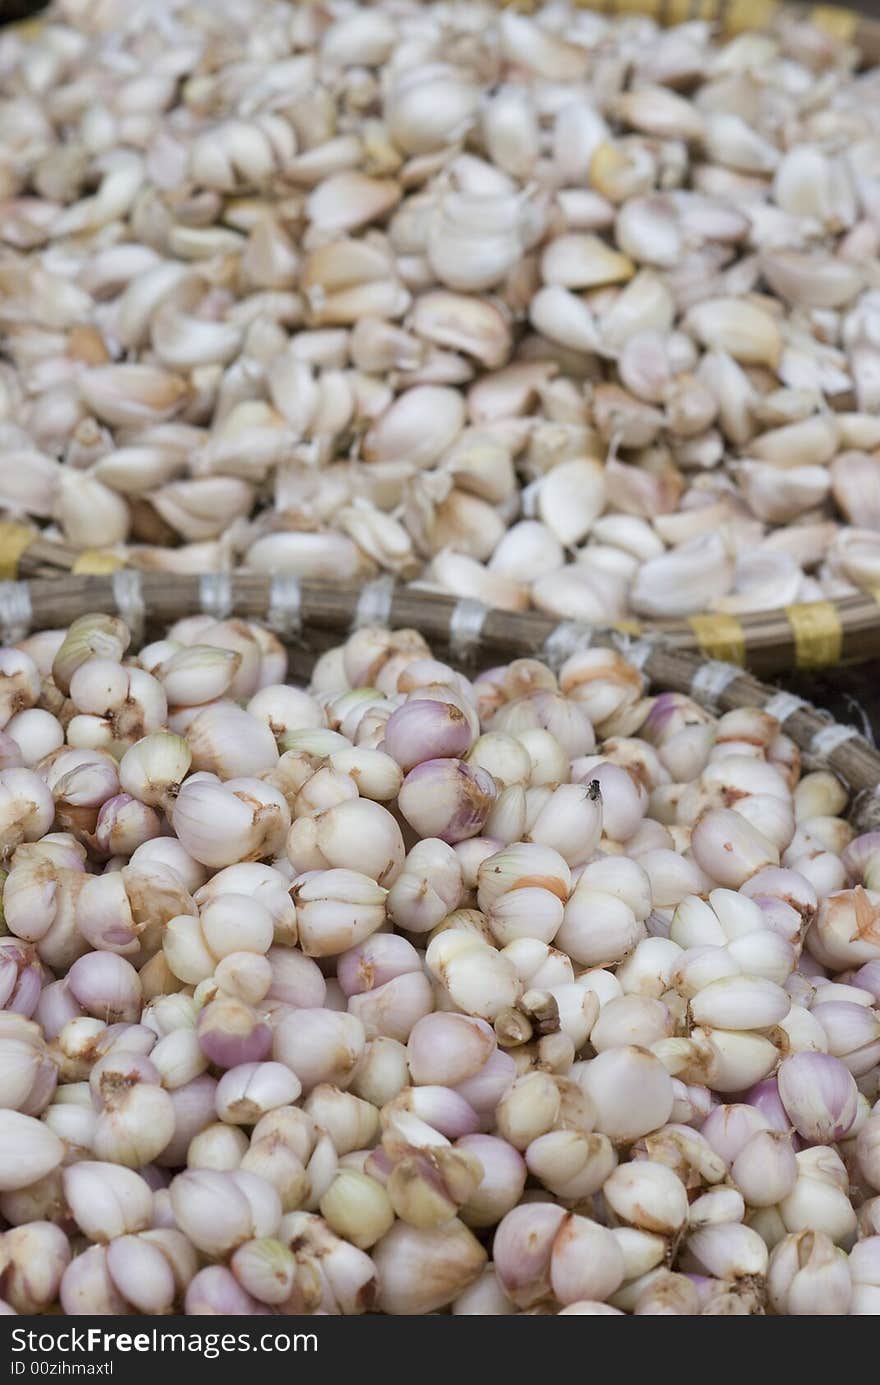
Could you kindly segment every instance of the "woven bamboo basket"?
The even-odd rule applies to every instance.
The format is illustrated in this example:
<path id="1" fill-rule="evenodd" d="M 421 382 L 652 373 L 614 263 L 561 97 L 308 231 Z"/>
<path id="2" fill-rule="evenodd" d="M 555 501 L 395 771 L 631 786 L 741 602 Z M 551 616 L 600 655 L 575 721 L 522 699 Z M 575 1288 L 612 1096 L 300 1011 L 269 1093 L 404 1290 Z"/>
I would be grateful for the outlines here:
<path id="1" fill-rule="evenodd" d="M 767 676 L 798 670 L 813 671 L 880 658 L 880 588 L 840 600 L 802 603 L 742 616 L 710 612 L 677 620 L 624 622 L 614 628 L 626 637 L 662 639 L 672 659 L 691 655 L 694 670 L 700 658 L 723 662 Z M 0 584 L 8 584 L 1 604 L 7 608 L 19 599 L 9 595 L 8 585 L 22 588 L 30 580 L 27 598 L 37 618 L 62 623 L 113 598 L 110 581 L 91 583 L 83 579 L 126 571 L 122 558 L 101 549 L 82 550 L 46 539 L 35 526 L 0 520 Z M 642 13 L 668 25 L 695 19 L 713 21 L 724 35 L 771 29 L 782 13 L 793 14 L 858 49 L 865 66 L 880 62 L 880 18 L 834 5 L 780 5 L 774 0 L 573 0 L 581 6 L 610 13 Z M 516 614 L 488 611 L 482 628 L 487 650 L 539 650 L 555 626 L 554 619 L 535 612 Z M 429 637 L 436 638 L 456 600 L 402 588 L 393 594 L 394 621 L 417 625 Z M 199 588 L 199 579 L 145 575 L 141 586 L 156 621 L 176 618 L 188 609 L 176 600 L 190 600 Z M 313 623 L 326 615 L 329 632 L 338 637 L 356 603 L 356 592 L 345 588 L 323 589 L 307 583 L 303 589 L 304 610 Z M 268 580 L 243 572 L 225 582 L 241 614 L 264 615 Z M 38 32 L 46 0 L 0 0 L 0 26 L 17 20 L 23 33 Z M 523 10 L 535 9 L 534 0 L 497 0 Z M 877 9 L 878 0 L 861 0 L 866 10 Z"/>
<path id="2" fill-rule="evenodd" d="M 75 618 L 97 611 L 121 616 L 136 642 L 156 636 L 180 617 L 201 612 L 221 619 L 236 616 L 265 623 L 289 648 L 291 677 L 307 681 L 317 656 L 363 626 L 418 629 L 436 653 L 469 675 L 515 657 L 540 657 L 555 669 L 575 651 L 589 646 L 616 647 L 643 671 L 651 690 L 683 692 L 714 713 L 745 707 L 760 707 L 779 720 L 781 729 L 798 745 L 806 768 L 831 770 L 850 792 L 850 820 L 859 832 L 880 828 L 880 752 L 852 726 L 841 723 L 799 696 L 761 682 L 733 662 L 710 658 L 657 636 L 634 637 L 616 630 L 595 630 L 569 622 L 555 622 L 534 614 L 514 616 L 484 607 L 480 603 L 410 591 L 383 578 L 356 589 L 311 584 L 292 577 L 244 574 L 174 577 L 121 570 L 109 576 L 0 584 L 0 644 L 21 639 L 32 631 L 67 627 Z"/>

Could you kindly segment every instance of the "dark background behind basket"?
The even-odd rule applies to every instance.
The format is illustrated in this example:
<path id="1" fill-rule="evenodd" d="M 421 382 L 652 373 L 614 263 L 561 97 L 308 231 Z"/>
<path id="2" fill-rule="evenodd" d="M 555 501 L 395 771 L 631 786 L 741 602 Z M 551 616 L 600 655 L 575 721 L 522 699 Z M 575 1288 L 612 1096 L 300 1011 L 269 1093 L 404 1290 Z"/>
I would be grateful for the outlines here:
<path id="1" fill-rule="evenodd" d="M 0 0 L 0 24 L 5 24 L 17 20 L 23 19 L 45 8 L 44 0 Z"/>
<path id="2" fill-rule="evenodd" d="M 837 670 L 827 675 L 803 673 L 777 678 L 778 683 L 828 709 L 838 720 L 853 724 L 872 741 L 880 741 L 880 664 L 872 662 L 858 668 Z M 0 26 L 36 14 L 46 8 L 45 0 L 0 0 Z M 880 17 L 880 0 L 849 0 L 848 8 L 857 10 L 866 15 Z M 613 9 L 613 1 L 607 8 Z"/>

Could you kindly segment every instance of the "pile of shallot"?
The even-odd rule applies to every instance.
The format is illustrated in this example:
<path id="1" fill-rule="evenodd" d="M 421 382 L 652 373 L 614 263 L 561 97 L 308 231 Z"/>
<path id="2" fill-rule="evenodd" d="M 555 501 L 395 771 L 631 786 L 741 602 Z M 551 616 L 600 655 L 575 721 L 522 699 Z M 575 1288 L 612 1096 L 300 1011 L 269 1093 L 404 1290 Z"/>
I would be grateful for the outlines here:
<path id="1" fill-rule="evenodd" d="M 381 572 L 510 611 L 531 608 L 583 622 L 685 617 L 703 608 L 739 614 L 877 589 L 880 575 L 880 81 L 848 43 L 783 10 L 771 31 L 724 39 L 703 19 L 663 30 L 649 17 L 600 15 L 554 0 L 528 16 L 479 0 L 325 0 L 55 0 L 38 35 L 7 32 L 0 45 L 0 513 L 78 549 L 106 548 L 131 566 L 173 573 L 245 569 L 355 582 Z"/>
<path id="2" fill-rule="evenodd" d="M 287 685 L 286 650 L 260 625 L 193 615 L 135 654 L 122 620 L 93 614 L 0 650 L 0 1001 L 0 1295 L 5 1313 L 128 1314 L 880 1314 L 880 833 L 856 836 L 846 820 L 847 791 L 830 772 L 800 773 L 799 749 L 767 712 L 745 708 L 715 718 L 684 694 L 648 695 L 641 672 L 614 649 L 577 650 L 558 669 L 524 658 L 469 678 L 435 658 L 417 631 L 363 627 L 317 661 L 309 689 Z"/>

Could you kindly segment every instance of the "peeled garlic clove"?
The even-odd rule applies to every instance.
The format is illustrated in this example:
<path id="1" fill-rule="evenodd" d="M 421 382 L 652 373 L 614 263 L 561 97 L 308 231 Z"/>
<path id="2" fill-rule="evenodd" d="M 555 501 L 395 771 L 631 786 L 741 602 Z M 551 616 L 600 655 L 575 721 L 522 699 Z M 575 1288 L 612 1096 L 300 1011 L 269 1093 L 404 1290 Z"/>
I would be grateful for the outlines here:
<path id="1" fill-rule="evenodd" d="M 406 460 L 420 467 L 430 466 L 454 441 L 464 425 L 464 403 L 458 391 L 448 388 L 424 385 L 415 387 L 402 393 L 364 436 L 363 455 L 367 462 Z"/>
<path id="2" fill-rule="evenodd" d="M 130 516 L 128 506 L 122 498 L 98 480 L 80 472 L 66 470 L 61 471 L 59 488 L 55 506 L 55 516 L 61 526 L 67 541 L 79 547 L 110 547 L 124 541 L 129 532 Z"/>
<path id="3" fill-rule="evenodd" d="M 615 224 L 615 238 L 622 251 L 636 262 L 662 268 L 671 268 L 679 262 L 683 251 L 683 241 L 678 214 L 672 199 L 661 194 L 629 200 L 619 210 Z"/>
<path id="4" fill-rule="evenodd" d="M 566 41 L 542 26 L 532 17 L 503 10 L 496 20 L 501 51 L 508 62 L 551 81 L 575 81 L 585 75 L 590 61 L 586 48 Z"/>
<path id="5" fill-rule="evenodd" d="M 620 349 L 628 338 L 638 332 L 652 330 L 667 332 L 671 329 L 675 316 L 675 307 L 672 294 L 662 278 L 651 270 L 642 270 L 625 286 L 607 310 L 601 314 L 600 329 L 605 352 L 613 354 Z"/>
<path id="6" fill-rule="evenodd" d="M 856 523 L 867 529 L 880 529 L 880 459 L 867 453 L 853 451 L 840 453 L 833 461 L 830 468 L 831 487 L 835 502 L 850 523 Z"/>
<path id="7" fill-rule="evenodd" d="M 326 295 L 361 284 L 388 279 L 393 269 L 393 262 L 383 248 L 367 241 L 338 237 L 327 244 L 316 247 L 304 260 L 299 284 L 310 299 L 320 293 Z"/>
<path id="8" fill-rule="evenodd" d="M 567 289 L 559 285 L 547 285 L 535 294 L 529 306 L 529 318 L 535 329 L 548 339 L 572 350 L 587 353 L 597 352 L 600 348 L 600 337 L 597 325 L 588 305 Z"/>
<path id="9" fill-rule="evenodd" d="M 514 267 L 530 239 L 530 221 L 534 221 L 528 202 L 521 196 L 508 194 L 479 196 L 457 193 L 445 193 L 432 211 L 428 220 L 426 249 L 431 268 L 439 280 L 450 288 L 465 292 L 479 292 L 497 285 Z"/>
<path id="10" fill-rule="evenodd" d="M 761 434 L 752 440 L 749 453 L 761 460 L 782 468 L 788 467 L 821 465 L 831 460 L 838 448 L 838 431 L 833 417 L 814 416 L 805 420 L 788 424 Z"/>
<path id="11" fill-rule="evenodd" d="M 861 587 L 869 588 L 877 584 L 880 579 L 880 545 L 877 534 L 872 530 L 852 529 L 844 528 L 828 550 L 828 571 L 822 570 L 823 586 L 828 591 L 828 578 L 832 576 Z M 844 587 L 840 594 L 851 594 Z"/>
<path id="12" fill-rule="evenodd" d="M 141 495 L 169 481 L 185 470 L 186 462 L 184 457 L 157 447 L 137 447 L 133 446 L 112 451 L 98 460 L 93 471 L 94 477 L 113 490 L 124 495 Z"/>
<path id="13" fill-rule="evenodd" d="M 561 568 L 564 563 L 564 551 L 561 543 L 548 524 L 530 520 L 523 520 L 509 529 L 496 547 L 488 564 L 490 570 L 509 576 L 520 581 L 533 581 Z"/>
<path id="14" fill-rule="evenodd" d="M 647 193 L 656 183 L 658 172 L 656 160 L 646 141 L 634 137 L 615 143 L 607 139 L 596 146 L 590 158 L 588 175 L 590 184 L 598 193 L 613 203 L 620 204 L 630 197 Z"/>
<path id="15" fill-rule="evenodd" d="M 493 164 L 520 180 L 528 177 L 540 153 L 540 128 L 531 93 L 516 85 L 501 87 L 491 98 L 482 112 L 481 129 L 488 154 Z"/>
<path id="16" fill-rule="evenodd" d="M 366 555 L 384 569 L 397 572 L 404 576 L 415 576 L 419 567 L 410 538 L 403 526 L 392 517 L 366 504 L 362 503 L 342 508 L 337 513 L 336 518 L 340 528 L 351 538 Z"/>
<path id="17" fill-rule="evenodd" d="M 494 369 L 504 364 L 511 350 L 511 328 L 498 307 L 486 300 L 449 292 L 437 291 L 421 295 L 416 299 L 410 319 L 410 327 L 416 334 L 441 346 L 473 356 L 489 369 Z"/>
<path id="18" fill-rule="evenodd" d="M 780 157 L 779 150 L 767 140 L 740 115 L 726 111 L 710 111 L 706 118 L 704 137 L 706 151 L 711 161 L 716 162 L 739 172 L 761 174 L 773 172 L 779 164 Z"/>
<path id="19" fill-rule="evenodd" d="M 442 468 L 453 476 L 456 486 L 496 505 L 511 498 L 517 486 L 510 448 L 487 432 L 466 428 L 442 460 Z"/>
<path id="20" fill-rule="evenodd" d="M 603 543 L 590 543 L 584 548 L 580 548 L 575 556 L 579 564 L 591 572 L 605 573 L 612 578 L 617 578 L 625 583 L 631 582 L 639 568 L 639 560 L 623 550 Z"/>
<path id="21" fill-rule="evenodd" d="M 759 518 L 770 523 L 783 524 L 803 513 L 822 504 L 829 491 L 831 480 L 827 469 L 821 466 L 805 466 L 784 470 L 755 461 L 745 460 L 737 465 L 736 474 L 741 489 L 753 513 Z M 781 600 L 773 604 L 784 604 Z"/>
<path id="22" fill-rule="evenodd" d="M 691 374 L 681 374 L 667 387 L 664 393 L 666 424 L 671 432 L 683 438 L 693 438 L 696 443 L 708 436 L 707 431 L 716 418 L 718 410 L 714 397 L 708 387 Z M 684 465 L 686 460 L 679 455 L 679 464 Z"/>
<path id="23" fill-rule="evenodd" d="M 599 237 L 581 233 L 568 233 L 551 240 L 544 249 L 541 259 L 541 273 L 545 284 L 556 285 L 572 289 L 585 289 L 624 282 L 632 278 L 635 268 L 631 260 L 625 255 L 611 249 Z"/>
<path id="24" fill-rule="evenodd" d="M 355 230 L 387 215 L 400 200 L 402 192 L 398 183 L 390 179 L 375 179 L 355 171 L 345 171 L 323 180 L 308 197 L 305 209 L 310 225 L 323 233 L 336 233 Z"/>
<path id="25" fill-rule="evenodd" d="M 242 340 L 242 330 L 237 324 L 226 322 L 206 321 L 180 311 L 172 302 L 155 312 L 151 324 L 151 345 L 160 362 L 171 369 L 186 371 L 202 365 L 226 364 L 238 354 Z"/>
<path id="26" fill-rule="evenodd" d="M 426 575 L 442 590 L 447 590 L 462 598 L 472 598 L 499 609 L 510 611 L 525 611 L 529 605 L 529 590 L 523 581 L 504 573 L 488 569 L 471 557 L 446 550 L 434 556 Z"/>
<path id="27" fill-rule="evenodd" d="M 84 400 L 97 417 L 112 425 L 131 427 L 155 423 L 173 417 L 185 404 L 189 391 L 186 382 L 179 376 L 148 364 L 118 364 L 97 367 L 84 371 L 79 377 L 79 388 Z"/>
<path id="28" fill-rule="evenodd" d="M 618 358 L 618 373 L 625 388 L 640 399 L 652 403 L 661 404 L 667 399 L 672 381 L 672 372 L 665 335 L 657 331 L 649 330 L 632 334 L 624 344 Z"/>
<path id="29" fill-rule="evenodd" d="M 603 383 L 595 386 L 593 393 L 593 413 L 595 424 L 602 438 L 610 442 L 615 439 L 618 446 L 637 448 L 649 447 L 653 443 L 664 423 L 663 413 L 631 396 L 617 385 L 609 383 Z M 622 471 L 636 471 L 622 463 L 614 461 L 609 463 Z M 672 474 L 674 468 L 670 466 L 665 469 Z"/>
<path id="30" fill-rule="evenodd" d="M 635 516 L 612 514 L 608 514 L 600 517 L 594 524 L 591 531 L 592 537 L 600 543 L 617 547 L 641 561 L 660 556 L 665 550 L 663 542 L 647 522 Z"/>
<path id="31" fill-rule="evenodd" d="M 303 577 L 328 581 L 351 580 L 362 571 L 363 560 L 356 545 L 342 534 L 292 532 L 272 534 L 256 541 L 247 552 L 247 565 L 257 571 L 288 573 Z"/>
<path id="32" fill-rule="evenodd" d="M 478 497 L 452 488 L 446 498 L 433 507 L 428 524 L 413 523 L 412 517 L 405 510 L 405 518 L 421 550 L 430 554 L 448 548 L 480 560 L 487 560 L 507 532 L 502 518 L 494 508 Z"/>
<path id="33" fill-rule="evenodd" d="M 725 351 L 737 361 L 744 364 L 777 366 L 782 352 L 782 339 L 776 321 L 764 310 L 745 300 L 730 298 L 710 298 L 690 309 L 686 321 L 703 345 L 712 350 Z"/>
<path id="34" fill-rule="evenodd" d="M 746 237 L 750 228 L 749 218 L 726 199 L 715 198 L 691 191 L 675 190 L 670 195 L 678 211 L 686 240 L 701 239 L 726 243 L 738 243 Z"/>
<path id="35" fill-rule="evenodd" d="M 511 231 L 499 231 L 481 236 L 478 232 L 458 231 L 439 219 L 429 230 L 428 255 L 431 268 L 439 281 L 450 288 L 463 292 L 480 292 L 497 286 L 513 268 L 521 252 L 519 237 Z"/>
<path id="36" fill-rule="evenodd" d="M 666 139 L 700 140 L 704 134 L 705 121 L 698 109 L 689 101 L 663 86 L 644 86 L 619 95 L 614 107 L 616 115 L 625 123 L 644 133 Z"/>
<path id="37" fill-rule="evenodd" d="M 657 617 L 695 614 L 705 608 L 712 600 L 723 596 L 730 590 L 734 572 L 734 562 L 721 536 L 715 533 L 690 541 L 643 565 L 630 591 L 630 605 L 640 614 Z"/>
<path id="38" fill-rule="evenodd" d="M 543 478 L 538 489 L 537 508 L 540 518 L 564 546 L 571 546 L 583 539 L 604 507 L 606 499 L 605 481 L 601 465 L 589 457 L 560 463 Z"/>
<path id="39" fill-rule="evenodd" d="M 40 518 L 49 518 L 52 514 L 59 485 L 65 474 L 64 470 L 55 459 L 33 449 L 7 450 L 0 459 L 0 502 L 4 509 Z"/>
<path id="40" fill-rule="evenodd" d="M 325 297 L 312 296 L 308 317 L 309 323 L 314 326 L 353 325 L 364 316 L 371 315 L 393 319 L 402 317 L 410 305 L 410 295 L 404 287 L 393 279 L 384 279 L 358 285 L 329 294 Z"/>
<path id="41" fill-rule="evenodd" d="M 800 219 L 811 218 L 827 225 L 829 229 L 838 230 L 852 223 L 856 215 L 853 194 L 845 159 L 839 159 L 814 144 L 798 143 L 784 154 L 775 173 L 773 184 L 773 200 L 784 211 Z"/>
<path id="42" fill-rule="evenodd" d="M 441 64 L 411 69 L 392 89 L 386 101 L 384 114 L 390 135 L 397 146 L 407 154 L 427 154 L 464 137 L 478 104 L 479 90 L 458 68 Z"/>
<path id="43" fill-rule="evenodd" d="M 562 214 L 566 228 L 570 230 L 605 230 L 610 228 L 614 221 L 614 206 L 597 193 L 587 189 L 578 187 L 562 189 L 557 195 L 557 205 Z"/>
<path id="44" fill-rule="evenodd" d="M 775 292 L 792 303 L 809 308 L 838 308 L 851 301 L 863 289 L 864 277 L 859 266 L 842 260 L 836 256 L 804 253 L 791 250 L 779 250 L 765 253 L 761 259 L 762 274 Z"/>
<path id="45" fill-rule="evenodd" d="M 716 533 L 725 524 L 732 546 L 736 547 L 736 534 L 732 527 L 729 501 L 721 500 L 710 506 L 694 506 L 693 510 L 672 510 L 669 497 L 663 495 L 655 477 L 646 476 L 634 467 L 625 467 L 620 463 L 614 463 L 614 474 L 611 478 L 611 495 L 619 507 L 649 515 L 662 506 L 662 511 L 654 515 L 654 529 L 664 542 L 675 548 L 708 533 Z M 679 496 L 674 492 L 671 498 L 673 505 Z"/>
<path id="46" fill-rule="evenodd" d="M 534 363 L 528 362 L 511 365 L 476 382 L 468 392 L 468 416 L 477 427 L 484 427 L 500 420 L 509 420 L 527 412 L 537 398 L 539 388 L 557 373 L 557 368 L 551 363 Z M 519 445 L 524 445 L 528 429 Z"/>
<path id="47" fill-rule="evenodd" d="M 535 580 L 532 589 L 532 601 L 539 609 L 562 619 L 601 624 L 619 619 L 623 616 L 625 604 L 625 578 L 580 562 L 568 565 Z"/>
<path id="48" fill-rule="evenodd" d="M 248 513 L 253 502 L 253 488 L 244 481 L 237 478 L 217 476 L 169 483 L 166 487 L 150 495 L 149 500 L 158 514 L 186 540 L 201 541 L 217 537 L 224 532 L 235 519 Z"/>
<path id="49" fill-rule="evenodd" d="M 565 102 L 558 111 L 553 126 L 553 163 L 564 185 L 568 187 L 580 189 L 588 180 L 591 159 L 598 146 L 610 138 L 609 126 L 600 112 L 585 99 L 572 99 Z"/>
<path id="50" fill-rule="evenodd" d="M 720 611 L 745 612 L 775 609 L 781 605 L 793 604 L 798 598 L 803 580 L 803 574 L 794 559 L 783 553 L 746 551 L 737 561 L 732 591 L 727 595 L 716 598 L 712 608 Z M 788 477 L 794 473 L 785 473 Z"/>
<path id="51" fill-rule="evenodd" d="M 758 399 L 758 395 L 747 375 L 732 355 L 725 350 L 711 350 L 700 361 L 697 372 L 698 378 L 705 384 L 716 401 L 721 429 L 731 442 L 741 445 L 747 443 L 757 429 L 752 415 Z"/>

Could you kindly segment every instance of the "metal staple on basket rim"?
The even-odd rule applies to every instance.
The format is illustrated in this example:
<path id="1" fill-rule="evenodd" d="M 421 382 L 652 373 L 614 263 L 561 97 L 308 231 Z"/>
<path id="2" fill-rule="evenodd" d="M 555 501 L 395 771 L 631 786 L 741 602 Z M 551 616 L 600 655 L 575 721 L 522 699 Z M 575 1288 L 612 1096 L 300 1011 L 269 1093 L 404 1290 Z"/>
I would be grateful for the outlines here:
<path id="1" fill-rule="evenodd" d="M 473 659 L 475 650 L 479 643 L 485 622 L 491 608 L 474 598 L 462 598 L 455 606 L 450 615 L 448 640 L 451 657 L 465 663 L 470 663 Z"/>
<path id="2" fill-rule="evenodd" d="M 112 588 L 118 614 L 128 627 L 134 640 L 138 642 L 142 639 L 146 617 L 146 605 L 144 600 L 141 573 L 135 569 L 121 569 L 112 575 Z"/>
<path id="3" fill-rule="evenodd" d="M 25 637 L 30 631 L 33 621 L 33 614 L 29 586 L 27 582 L 3 581 L 0 585 L 0 640 L 5 643 L 12 643 Z"/>
<path id="4" fill-rule="evenodd" d="M 199 584 L 199 606 L 202 613 L 213 616 L 216 620 L 221 621 L 227 618 L 234 608 L 233 594 L 231 576 L 227 573 L 208 573 L 200 575 Z"/>
<path id="5" fill-rule="evenodd" d="M 692 683 L 692 694 L 699 700 L 704 700 L 709 707 L 717 707 L 721 696 L 726 688 L 737 678 L 741 677 L 743 672 L 742 668 L 731 663 L 715 660 L 708 660 L 696 670 Z"/>
<path id="6" fill-rule="evenodd" d="M 392 607 L 395 590 L 394 576 L 386 575 L 366 584 L 360 592 L 351 625 L 352 630 L 373 626 L 386 626 L 390 624 Z"/>
<path id="7" fill-rule="evenodd" d="M 271 579 L 266 611 L 266 623 L 271 630 L 282 639 L 291 639 L 299 637 L 302 631 L 302 586 L 299 577 L 293 574 L 274 574 Z"/>

